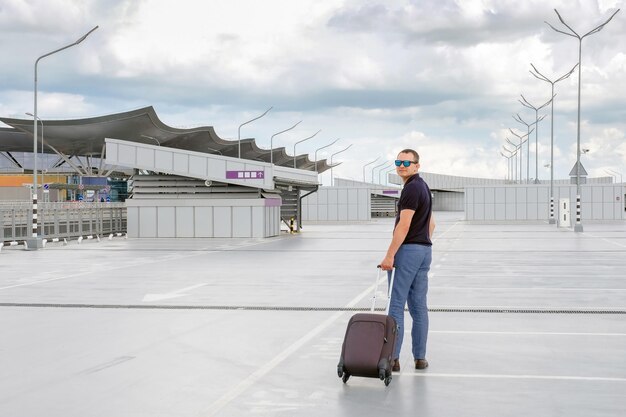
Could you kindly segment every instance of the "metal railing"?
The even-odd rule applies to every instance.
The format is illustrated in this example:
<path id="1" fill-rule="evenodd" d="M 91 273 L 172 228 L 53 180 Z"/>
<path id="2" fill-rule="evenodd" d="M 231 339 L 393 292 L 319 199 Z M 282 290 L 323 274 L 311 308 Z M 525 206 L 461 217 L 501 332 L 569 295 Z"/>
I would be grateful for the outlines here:
<path id="1" fill-rule="evenodd" d="M 78 202 L 57 202 L 53 203 L 39 203 L 38 212 L 41 237 L 47 239 L 70 239 L 93 235 L 97 236 L 114 233 L 124 233 L 127 229 L 127 211 L 124 203 L 102 203 L 96 202 L 92 203 Z M 32 209 L 31 204 L 27 202 L 0 202 L 0 242 L 25 240 L 30 236 Z"/>

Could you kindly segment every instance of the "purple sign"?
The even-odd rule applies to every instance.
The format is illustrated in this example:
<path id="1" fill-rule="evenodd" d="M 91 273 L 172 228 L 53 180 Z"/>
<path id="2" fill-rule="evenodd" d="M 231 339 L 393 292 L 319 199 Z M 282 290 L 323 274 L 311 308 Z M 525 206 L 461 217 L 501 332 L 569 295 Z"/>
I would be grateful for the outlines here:
<path id="1" fill-rule="evenodd" d="M 226 171 L 226 179 L 254 180 L 263 179 L 264 177 L 264 171 Z"/>
<path id="2" fill-rule="evenodd" d="M 397 195 L 398 194 L 398 190 L 383 190 L 383 194 Z"/>
<path id="3" fill-rule="evenodd" d="M 265 205 L 265 207 L 280 207 L 282 204 L 282 199 L 280 198 L 266 198 L 264 199 Z"/>

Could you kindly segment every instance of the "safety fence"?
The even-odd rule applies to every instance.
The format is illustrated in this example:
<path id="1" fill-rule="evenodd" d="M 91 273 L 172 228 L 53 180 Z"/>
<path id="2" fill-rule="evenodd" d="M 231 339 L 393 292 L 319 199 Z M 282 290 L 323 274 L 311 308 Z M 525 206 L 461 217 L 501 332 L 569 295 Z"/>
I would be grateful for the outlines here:
<path id="1" fill-rule="evenodd" d="M 39 233 L 43 239 L 50 241 L 54 239 L 78 239 L 89 236 L 98 236 L 119 233 L 125 233 L 127 229 L 127 211 L 124 203 L 74 202 L 56 202 L 52 203 L 38 203 Z M 32 204 L 24 202 L 0 202 L 0 242 L 18 242 L 29 238 L 32 233 Z"/>

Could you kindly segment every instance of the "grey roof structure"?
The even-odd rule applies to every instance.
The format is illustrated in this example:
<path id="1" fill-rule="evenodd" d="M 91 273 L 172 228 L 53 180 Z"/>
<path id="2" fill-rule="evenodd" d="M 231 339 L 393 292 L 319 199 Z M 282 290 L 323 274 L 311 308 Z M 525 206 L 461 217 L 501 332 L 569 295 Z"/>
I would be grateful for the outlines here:
<path id="1" fill-rule="evenodd" d="M 161 146 L 207 153 L 218 153 L 224 156 L 238 157 L 238 141 L 221 139 L 211 126 L 184 129 L 171 127 L 163 123 L 158 117 L 153 106 L 130 111 L 91 118 L 60 120 L 41 120 L 45 129 L 44 140 L 46 145 L 45 152 L 52 153 L 51 147 L 66 155 L 89 156 L 98 156 L 102 154 L 105 138 L 113 138 L 148 144 L 156 144 L 150 137 L 155 138 Z M 13 128 L 0 128 L 0 152 L 33 152 L 33 119 L 20 119 L 0 117 L 1 121 Z M 245 159 L 270 162 L 270 150 L 259 148 L 253 138 L 241 139 L 241 157 Z M 275 165 L 280 166 L 293 167 L 294 156 L 287 153 L 284 147 L 273 149 L 273 160 Z M 297 169 L 315 170 L 315 162 L 310 160 L 307 154 L 296 155 L 296 165 Z M 318 172 L 323 172 L 330 168 L 326 160 L 319 160 L 317 164 Z"/>

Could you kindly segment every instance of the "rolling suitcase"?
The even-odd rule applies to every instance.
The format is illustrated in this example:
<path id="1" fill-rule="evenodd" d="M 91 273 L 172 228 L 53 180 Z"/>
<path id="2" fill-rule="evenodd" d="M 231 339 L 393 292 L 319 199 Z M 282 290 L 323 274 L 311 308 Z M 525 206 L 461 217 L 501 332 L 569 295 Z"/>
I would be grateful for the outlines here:
<path id="1" fill-rule="evenodd" d="M 397 325 L 395 319 L 388 314 L 395 273 L 395 269 L 392 273 L 388 293 L 388 300 L 385 314 L 375 314 L 376 295 L 381 274 L 379 269 L 374 290 L 374 296 L 370 313 L 359 313 L 352 316 L 348 323 L 344 339 L 340 360 L 337 368 L 338 376 L 346 383 L 351 376 L 381 378 L 387 387 L 392 379 L 393 356 L 396 340 Z"/>

